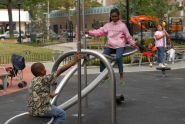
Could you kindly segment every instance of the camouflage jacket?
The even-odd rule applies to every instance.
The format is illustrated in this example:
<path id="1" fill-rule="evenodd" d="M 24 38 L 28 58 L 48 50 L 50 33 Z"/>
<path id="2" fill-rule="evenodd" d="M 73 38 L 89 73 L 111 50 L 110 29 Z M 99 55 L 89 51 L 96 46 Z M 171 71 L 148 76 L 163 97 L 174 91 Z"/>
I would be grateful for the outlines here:
<path id="1" fill-rule="evenodd" d="M 28 111 L 30 115 L 36 116 L 40 116 L 45 114 L 51 110 L 50 97 L 51 87 L 52 85 L 56 85 L 56 73 L 52 73 L 44 76 L 34 77 L 32 81 L 31 82 L 29 89 L 29 93 L 28 104 Z"/>

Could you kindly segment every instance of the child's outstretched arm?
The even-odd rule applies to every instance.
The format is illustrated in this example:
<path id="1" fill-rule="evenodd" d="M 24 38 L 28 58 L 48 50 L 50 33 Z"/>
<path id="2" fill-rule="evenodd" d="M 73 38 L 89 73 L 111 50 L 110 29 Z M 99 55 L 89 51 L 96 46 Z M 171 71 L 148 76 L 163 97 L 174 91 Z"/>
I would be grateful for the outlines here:
<path id="1" fill-rule="evenodd" d="M 75 59 L 73 60 L 67 64 L 58 69 L 56 73 L 58 73 L 56 75 L 57 77 L 62 73 L 68 69 L 72 66 L 74 65 L 82 59 L 84 57 L 80 54 L 78 52 L 75 56 Z"/>
<path id="2" fill-rule="evenodd" d="M 105 26 L 98 28 L 100 29 L 86 31 L 84 33 L 94 37 L 98 37 L 107 35 L 108 31 L 107 33 L 107 24 L 103 25 Z"/>
<path id="3" fill-rule="evenodd" d="M 50 97 L 53 98 L 57 95 L 59 94 L 57 93 L 53 93 L 55 92 L 51 93 L 50 92 Z"/>

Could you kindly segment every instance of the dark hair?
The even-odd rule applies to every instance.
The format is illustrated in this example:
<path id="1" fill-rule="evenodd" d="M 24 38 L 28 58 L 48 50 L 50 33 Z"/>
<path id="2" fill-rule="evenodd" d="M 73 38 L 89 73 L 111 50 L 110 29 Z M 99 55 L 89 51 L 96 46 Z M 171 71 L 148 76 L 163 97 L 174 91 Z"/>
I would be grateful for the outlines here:
<path id="1" fill-rule="evenodd" d="M 42 63 L 38 62 L 33 64 L 32 63 L 31 70 L 32 74 L 37 77 L 38 76 L 42 75 L 41 74 L 41 71 L 46 68 L 44 66 Z"/>
<path id="2" fill-rule="evenodd" d="M 111 16 L 112 13 L 116 13 L 116 14 L 120 15 L 119 9 L 115 8 L 113 8 L 112 10 L 111 8 L 110 15 L 110 23 L 112 21 Z"/>

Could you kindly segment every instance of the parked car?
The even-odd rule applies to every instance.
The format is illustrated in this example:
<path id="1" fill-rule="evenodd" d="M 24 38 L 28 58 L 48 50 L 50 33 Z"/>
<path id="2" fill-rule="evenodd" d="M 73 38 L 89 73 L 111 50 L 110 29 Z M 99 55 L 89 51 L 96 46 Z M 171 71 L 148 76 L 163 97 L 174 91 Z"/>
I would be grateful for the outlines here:
<path id="1" fill-rule="evenodd" d="M 10 38 L 10 34 L 9 31 L 7 31 L 3 34 L 0 34 L 0 38 L 1 40 Z M 13 36 L 17 38 L 19 37 L 19 32 L 15 30 L 13 32 Z M 24 40 L 25 36 L 25 35 L 23 31 L 21 31 L 21 38 L 23 38 Z"/>

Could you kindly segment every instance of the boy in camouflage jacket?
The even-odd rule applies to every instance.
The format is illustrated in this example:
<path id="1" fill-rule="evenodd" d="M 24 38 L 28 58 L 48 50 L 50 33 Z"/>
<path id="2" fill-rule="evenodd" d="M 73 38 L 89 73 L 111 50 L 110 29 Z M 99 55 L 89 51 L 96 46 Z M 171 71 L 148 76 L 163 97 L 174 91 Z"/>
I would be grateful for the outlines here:
<path id="1" fill-rule="evenodd" d="M 38 62 L 33 64 L 31 67 L 31 71 L 34 76 L 35 76 L 31 82 L 31 85 L 29 89 L 28 108 L 28 110 L 29 114 L 33 116 L 46 117 L 54 117 L 54 124 L 62 124 L 62 121 L 65 120 L 66 116 L 66 114 L 64 110 L 57 108 L 57 107 L 50 104 L 50 99 L 57 95 L 58 94 L 52 93 L 50 93 L 51 89 L 50 90 L 51 85 L 56 85 L 56 79 L 60 74 L 68 69 L 82 59 L 82 55 L 80 54 L 76 54 L 75 59 L 69 63 L 65 65 L 60 68 L 55 72 L 51 74 L 47 74 L 46 76 L 46 70 L 43 64 Z"/>

